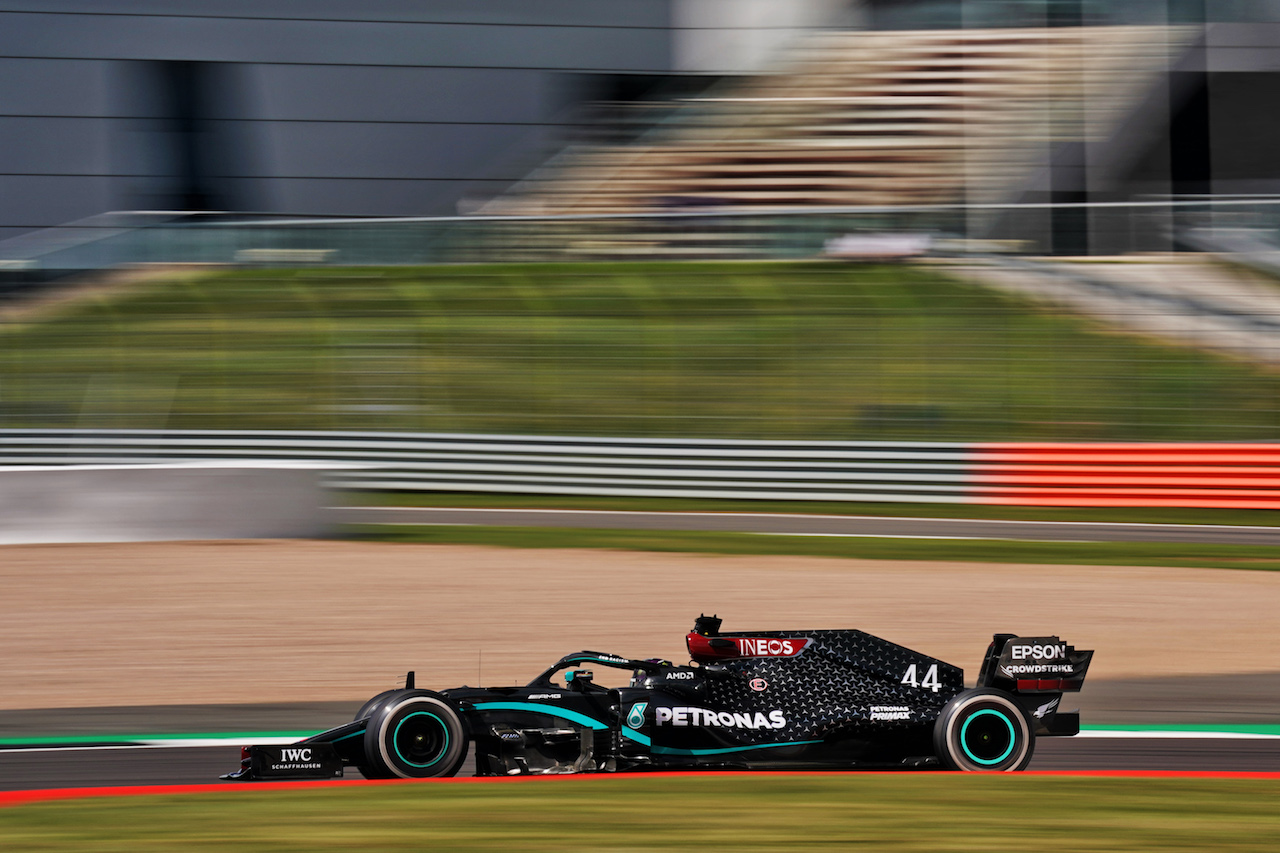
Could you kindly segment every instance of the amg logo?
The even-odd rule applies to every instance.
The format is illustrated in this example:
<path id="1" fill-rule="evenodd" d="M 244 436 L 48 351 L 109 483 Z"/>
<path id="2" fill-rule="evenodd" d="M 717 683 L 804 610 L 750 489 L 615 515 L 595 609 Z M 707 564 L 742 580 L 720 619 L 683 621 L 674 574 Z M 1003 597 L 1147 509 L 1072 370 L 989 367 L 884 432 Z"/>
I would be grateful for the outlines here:
<path id="1" fill-rule="evenodd" d="M 1036 645 L 1011 645 L 1011 656 L 1013 660 L 1022 660 L 1031 659 L 1039 661 L 1045 661 L 1061 659 L 1065 658 L 1067 653 L 1065 644 L 1049 645 Z"/>
<path id="2" fill-rule="evenodd" d="M 787 722 L 782 710 L 770 710 L 767 715 L 762 712 L 718 712 L 708 709 L 693 707 L 656 707 L 655 712 L 655 721 L 658 726 L 667 725 L 682 727 L 686 726 L 761 729 L 780 729 L 786 727 Z"/>
<path id="3" fill-rule="evenodd" d="M 769 638 L 735 638 L 739 653 L 744 656 L 767 657 L 788 657 L 796 655 L 806 647 L 810 641 L 804 640 Z"/>

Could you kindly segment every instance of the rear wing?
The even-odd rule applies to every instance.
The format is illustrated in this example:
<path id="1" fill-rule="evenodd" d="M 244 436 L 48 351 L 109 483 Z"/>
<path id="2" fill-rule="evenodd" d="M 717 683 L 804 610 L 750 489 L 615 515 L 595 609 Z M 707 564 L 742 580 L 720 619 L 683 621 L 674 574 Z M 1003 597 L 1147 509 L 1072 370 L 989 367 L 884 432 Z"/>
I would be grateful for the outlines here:
<path id="1" fill-rule="evenodd" d="M 996 634 L 986 653 L 977 681 L 978 687 L 992 688 L 1010 692 L 1023 707 L 1034 726 L 1037 736 L 1073 736 L 1080 732 L 1080 716 L 1078 711 L 1063 712 L 1060 707 L 1064 692 L 1080 691 L 1093 655 L 1093 650 L 1078 650 L 1056 637 L 1022 637 L 1011 634 Z"/>
<path id="2" fill-rule="evenodd" d="M 1093 654 L 1093 650 L 1079 650 L 1055 637 L 1021 637 L 1010 634 L 996 634 L 986 653 L 977 681 L 978 686 L 1002 689 L 1012 693 L 1051 693 L 1074 692 L 1081 690 Z"/>

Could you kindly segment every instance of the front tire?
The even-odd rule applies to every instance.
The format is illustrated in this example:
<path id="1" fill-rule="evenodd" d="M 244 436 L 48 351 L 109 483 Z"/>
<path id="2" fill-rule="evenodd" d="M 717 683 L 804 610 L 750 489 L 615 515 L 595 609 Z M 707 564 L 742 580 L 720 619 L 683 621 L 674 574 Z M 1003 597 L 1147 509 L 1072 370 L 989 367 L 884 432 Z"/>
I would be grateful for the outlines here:
<path id="1" fill-rule="evenodd" d="M 934 743 L 936 754 L 943 765 L 949 769 L 971 772 L 1003 772 L 1024 770 L 1030 762 L 1034 751 L 1034 732 L 1025 712 L 1009 694 L 997 690 L 975 689 L 962 692 L 947 703 L 934 726 Z"/>
<path id="2" fill-rule="evenodd" d="M 354 716 L 352 721 L 356 721 L 370 717 L 374 712 L 383 702 L 396 695 L 403 692 L 403 689 L 395 689 L 381 692 L 364 703 Z"/>
<path id="3" fill-rule="evenodd" d="M 369 778 L 427 778 L 453 776 L 459 771 L 467 753 L 467 733 L 460 714 L 446 698 L 432 691 L 410 690 L 381 701 L 373 711 L 365 732 L 364 750 L 370 765 L 359 769 Z"/>
<path id="4" fill-rule="evenodd" d="M 378 694 L 364 703 L 352 719 L 357 721 L 369 718 L 382 703 L 403 692 L 403 689 L 391 689 Z M 368 762 L 356 763 L 356 768 L 365 779 L 387 778 L 387 773 L 378 773 Z"/>

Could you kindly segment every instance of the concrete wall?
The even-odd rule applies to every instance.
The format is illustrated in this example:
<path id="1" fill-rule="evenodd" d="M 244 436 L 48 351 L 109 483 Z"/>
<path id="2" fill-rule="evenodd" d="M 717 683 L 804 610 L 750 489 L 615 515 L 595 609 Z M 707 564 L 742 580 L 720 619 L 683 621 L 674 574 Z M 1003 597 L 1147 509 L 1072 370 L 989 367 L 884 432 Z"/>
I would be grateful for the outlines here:
<path id="1" fill-rule="evenodd" d="M 0 544 L 317 537 L 327 530 L 324 494 L 318 470 L 225 464 L 160 466 L 72 466 L 53 468 L 0 468 Z"/>
<path id="2" fill-rule="evenodd" d="M 572 105 L 586 93 L 594 76 L 753 71 L 792 34 L 828 20 L 852 0 L 483 0 L 111 0 L 0 0 L 0 240 L 106 211 L 125 209 L 241 210 L 307 215 L 448 215 L 466 195 L 489 196 L 520 178 L 558 147 Z"/>
<path id="3" fill-rule="evenodd" d="M 565 106 L 574 100 L 573 73 L 604 74 L 671 71 L 670 0 L 487 0 L 480 4 L 458 0 L 186 0 L 114 0 L 109 5 L 89 0 L 0 1 L 0 239 L 113 209 L 181 208 L 232 209 L 304 214 L 453 214 L 455 200 L 469 191 L 489 192 L 522 175 L 523 161 L 556 134 Z"/>

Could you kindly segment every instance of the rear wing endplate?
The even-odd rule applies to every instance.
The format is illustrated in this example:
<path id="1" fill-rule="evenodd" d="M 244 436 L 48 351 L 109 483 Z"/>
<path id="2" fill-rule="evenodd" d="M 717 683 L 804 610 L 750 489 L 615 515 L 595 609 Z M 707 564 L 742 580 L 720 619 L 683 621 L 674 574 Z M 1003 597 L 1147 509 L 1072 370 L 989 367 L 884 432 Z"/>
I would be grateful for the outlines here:
<path id="1" fill-rule="evenodd" d="M 1094 651 L 1076 649 L 1056 636 L 1038 637 L 1022 637 L 1010 634 L 995 634 L 986 654 L 978 678 L 978 686 L 997 688 L 1016 693 L 1055 693 L 1080 691 Z"/>

